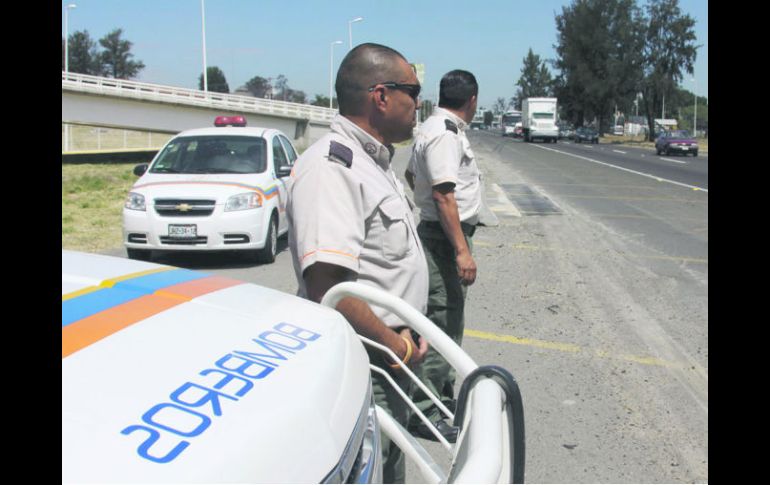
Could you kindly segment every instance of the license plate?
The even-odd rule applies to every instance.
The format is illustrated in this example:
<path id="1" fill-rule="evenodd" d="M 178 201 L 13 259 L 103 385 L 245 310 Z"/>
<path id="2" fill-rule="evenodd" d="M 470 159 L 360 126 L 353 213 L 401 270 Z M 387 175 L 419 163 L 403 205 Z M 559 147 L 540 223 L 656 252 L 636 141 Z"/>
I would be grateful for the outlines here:
<path id="1" fill-rule="evenodd" d="M 689 150 L 689 147 L 685 146 L 681 147 L 681 149 L 687 151 L 685 150 Z"/>
<path id="2" fill-rule="evenodd" d="M 168 225 L 168 233 L 169 237 L 176 238 L 193 238 L 197 237 L 197 225 L 191 224 L 193 225 Z"/>

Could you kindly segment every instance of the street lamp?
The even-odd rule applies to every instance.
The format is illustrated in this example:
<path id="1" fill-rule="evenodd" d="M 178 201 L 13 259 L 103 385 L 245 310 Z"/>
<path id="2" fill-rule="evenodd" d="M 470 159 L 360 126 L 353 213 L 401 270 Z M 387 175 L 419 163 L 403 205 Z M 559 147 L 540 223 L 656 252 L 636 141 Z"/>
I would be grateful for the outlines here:
<path id="1" fill-rule="evenodd" d="M 208 91 L 207 78 L 207 72 L 206 49 L 206 45 L 205 22 L 205 11 L 204 4 L 205 0 L 201 0 L 202 29 L 202 40 L 203 62 L 203 81 L 204 91 L 207 92 Z"/>
<path id="2" fill-rule="evenodd" d="M 359 22 L 363 20 L 363 17 L 358 17 L 349 21 L 349 50 L 352 49 L 352 23 Z"/>
<path id="3" fill-rule="evenodd" d="M 68 14 L 69 10 L 77 7 L 77 4 L 68 4 L 65 8 L 65 74 L 68 74 L 69 70 L 68 69 L 68 45 L 69 41 L 68 36 Z"/>
<path id="4" fill-rule="evenodd" d="M 330 43 L 330 83 L 329 94 L 330 92 L 329 101 L 329 108 L 332 109 L 333 107 L 332 103 L 333 95 L 333 51 L 334 45 L 343 44 L 343 42 L 339 40 Z"/>
<path id="5" fill-rule="evenodd" d="M 693 136 L 697 138 L 697 80 L 693 77 L 691 80 L 695 83 L 694 104 L 694 111 L 693 132 Z"/>

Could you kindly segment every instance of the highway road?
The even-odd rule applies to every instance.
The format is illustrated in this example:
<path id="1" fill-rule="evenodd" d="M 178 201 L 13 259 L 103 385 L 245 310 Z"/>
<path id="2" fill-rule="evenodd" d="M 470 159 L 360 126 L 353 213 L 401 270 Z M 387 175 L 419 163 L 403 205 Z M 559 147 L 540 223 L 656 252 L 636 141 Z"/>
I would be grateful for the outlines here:
<path id="1" fill-rule="evenodd" d="M 512 372 L 521 387 L 524 401 L 527 442 L 526 481 L 540 483 L 653 483 L 708 482 L 708 157 L 657 157 L 653 151 L 601 144 L 592 145 L 525 143 L 488 131 L 471 131 L 469 137 L 483 174 L 487 205 L 496 222 L 476 231 L 475 256 L 479 270 L 476 283 L 469 289 L 464 347 L 479 364 L 500 364 Z M 273 265 L 251 266 L 240 259 L 223 256 L 161 257 L 161 262 L 243 279 L 291 293 L 297 289 L 285 240 Z M 399 147 L 392 163 L 401 176 L 411 150 Z M 408 481 L 423 482 L 412 465 L 408 465 Z M 440 457 L 443 452 L 434 443 L 423 442 Z M 445 455 L 438 461 L 446 466 L 450 458 Z M 113 254 L 126 254 L 120 247 Z"/>

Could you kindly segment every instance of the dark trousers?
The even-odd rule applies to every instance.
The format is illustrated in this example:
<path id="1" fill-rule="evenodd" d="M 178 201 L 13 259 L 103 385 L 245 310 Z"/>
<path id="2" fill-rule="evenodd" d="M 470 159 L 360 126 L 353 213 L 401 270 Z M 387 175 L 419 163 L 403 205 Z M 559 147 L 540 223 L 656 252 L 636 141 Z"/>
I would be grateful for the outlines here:
<path id="1" fill-rule="evenodd" d="M 375 403 L 389 413 L 397 422 L 406 427 L 410 411 L 407 405 L 385 378 L 377 373 L 371 372 L 372 387 Z M 383 472 L 383 483 L 405 483 L 405 456 L 399 447 L 381 432 L 381 441 Z M 370 363 L 386 371 L 408 395 L 411 382 L 408 377 L 399 376 L 391 370 L 381 351 L 365 346 L 369 357 Z"/>
<path id="2" fill-rule="evenodd" d="M 464 328 L 464 312 L 467 287 L 460 283 L 457 270 L 456 253 L 438 222 L 424 221 L 418 225 L 418 233 L 425 251 L 429 270 L 429 293 L 427 311 L 427 317 L 459 345 L 461 346 Z M 453 412 L 455 371 L 438 352 L 430 348 L 417 374 L 429 390 L 438 397 Z M 443 417 L 439 410 L 423 391 L 414 386 L 413 400 L 420 410 L 433 422 Z M 463 223 L 463 231 L 469 250 L 473 251 L 472 238 L 476 227 Z M 411 419 L 411 424 L 417 424 L 420 419 L 414 415 Z"/>

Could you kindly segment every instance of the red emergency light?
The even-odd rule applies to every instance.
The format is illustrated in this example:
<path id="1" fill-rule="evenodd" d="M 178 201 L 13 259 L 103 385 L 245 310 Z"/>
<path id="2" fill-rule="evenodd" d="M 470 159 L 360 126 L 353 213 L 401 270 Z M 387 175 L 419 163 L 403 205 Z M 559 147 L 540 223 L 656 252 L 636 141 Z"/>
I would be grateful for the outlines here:
<path id="1" fill-rule="evenodd" d="M 240 127 L 245 127 L 247 123 L 245 116 L 218 116 L 215 120 L 214 125 L 217 127 L 231 126 Z"/>

